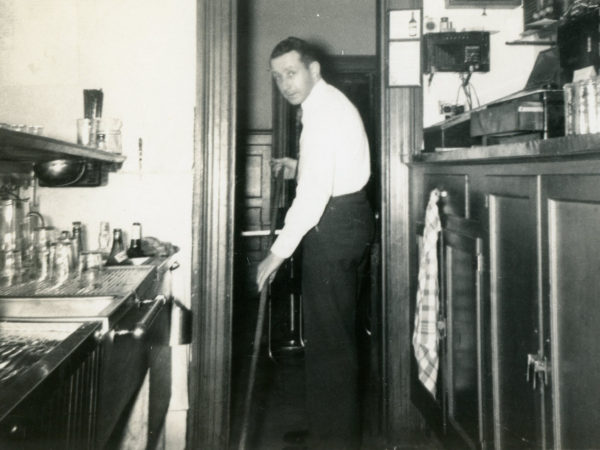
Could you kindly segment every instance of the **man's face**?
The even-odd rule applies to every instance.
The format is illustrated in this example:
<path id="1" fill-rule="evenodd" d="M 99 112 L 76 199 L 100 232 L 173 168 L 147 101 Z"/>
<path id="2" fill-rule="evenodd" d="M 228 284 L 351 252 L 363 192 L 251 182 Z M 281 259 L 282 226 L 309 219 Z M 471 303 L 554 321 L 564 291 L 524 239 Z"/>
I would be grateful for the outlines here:
<path id="1" fill-rule="evenodd" d="M 281 93 L 288 102 L 294 105 L 300 104 L 304 101 L 311 91 L 316 82 L 320 79 L 320 67 L 317 62 L 313 62 L 308 67 L 301 61 L 299 53 L 295 51 L 291 51 L 275 58 L 271 60 L 271 71 L 274 78 Z"/>

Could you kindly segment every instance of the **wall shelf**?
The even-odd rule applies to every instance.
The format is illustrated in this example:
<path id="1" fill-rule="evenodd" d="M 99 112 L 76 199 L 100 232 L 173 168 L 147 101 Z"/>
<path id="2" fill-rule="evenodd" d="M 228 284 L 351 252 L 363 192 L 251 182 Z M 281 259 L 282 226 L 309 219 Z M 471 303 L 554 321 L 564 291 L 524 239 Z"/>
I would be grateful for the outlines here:
<path id="1" fill-rule="evenodd" d="M 10 129 L 0 128 L 0 161 L 10 161 L 16 163 L 34 163 L 38 162 L 64 158 L 69 159 L 74 158 L 87 160 L 93 162 L 98 162 L 107 164 L 118 168 L 126 160 L 125 156 L 74 143 L 38 135 L 15 131 Z"/>

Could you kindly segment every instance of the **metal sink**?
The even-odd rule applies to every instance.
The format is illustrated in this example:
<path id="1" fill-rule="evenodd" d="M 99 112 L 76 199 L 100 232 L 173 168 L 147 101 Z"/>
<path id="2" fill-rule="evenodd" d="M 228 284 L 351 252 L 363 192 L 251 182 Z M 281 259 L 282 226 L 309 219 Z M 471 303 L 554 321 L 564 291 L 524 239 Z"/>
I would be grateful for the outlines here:
<path id="1" fill-rule="evenodd" d="M 118 296 L 76 296 L 70 297 L 64 296 L 50 297 L 0 297 L 0 320 L 9 321 L 13 320 L 24 321 L 80 322 L 85 321 L 103 321 L 103 331 L 108 331 L 113 323 L 120 318 L 127 308 L 125 304 L 128 297 Z"/>
<path id="2" fill-rule="evenodd" d="M 150 263 L 153 258 L 154 257 L 146 256 L 142 256 L 144 257 L 139 257 L 131 258 L 129 259 L 134 266 L 141 265 L 146 265 Z"/>

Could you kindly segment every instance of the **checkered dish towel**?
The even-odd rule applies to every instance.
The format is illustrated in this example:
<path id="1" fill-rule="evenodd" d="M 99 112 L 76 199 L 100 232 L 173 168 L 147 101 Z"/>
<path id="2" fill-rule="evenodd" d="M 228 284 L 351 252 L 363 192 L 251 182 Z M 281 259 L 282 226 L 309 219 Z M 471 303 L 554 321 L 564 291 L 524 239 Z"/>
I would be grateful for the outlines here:
<path id="1" fill-rule="evenodd" d="M 437 203 L 440 195 L 439 190 L 435 189 L 431 192 L 426 210 L 422 252 L 419 263 L 418 286 L 414 332 L 412 341 L 418 366 L 418 375 L 419 379 L 435 398 L 439 360 L 438 355 L 438 330 L 437 326 L 439 302 L 437 247 L 438 235 L 441 229 Z"/>

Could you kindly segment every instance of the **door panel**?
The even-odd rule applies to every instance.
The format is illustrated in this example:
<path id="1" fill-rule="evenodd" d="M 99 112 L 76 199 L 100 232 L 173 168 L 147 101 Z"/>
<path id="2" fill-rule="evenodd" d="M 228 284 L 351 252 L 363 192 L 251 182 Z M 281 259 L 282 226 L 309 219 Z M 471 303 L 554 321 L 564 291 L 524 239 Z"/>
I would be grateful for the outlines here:
<path id="1" fill-rule="evenodd" d="M 482 377 L 483 371 L 481 354 L 483 338 L 481 294 L 481 268 L 477 262 L 481 260 L 482 242 L 479 238 L 446 230 L 443 237 L 444 273 L 444 288 L 447 331 L 446 352 L 446 386 L 448 398 L 448 414 L 451 422 L 471 447 L 477 447 L 483 441 L 482 418 Z"/>
<path id="2" fill-rule="evenodd" d="M 537 408 L 535 392 L 526 378 L 528 355 L 537 353 L 540 345 L 540 312 L 537 285 L 537 261 L 536 230 L 537 226 L 536 177 L 491 177 L 489 185 L 489 239 L 492 364 L 493 381 L 494 427 L 495 448 L 499 449 L 510 448 L 528 448 L 539 445 L 536 439 L 540 425 L 540 417 Z"/>
<path id="3" fill-rule="evenodd" d="M 240 232 L 268 230 L 270 225 L 271 180 L 270 173 L 271 145 L 271 133 L 254 132 L 249 135 L 245 147 L 245 155 L 244 165 L 245 169 L 243 195 L 242 201 L 243 207 L 241 219 L 238 225 Z M 245 292 L 255 291 L 254 280 L 257 265 L 262 259 L 268 245 L 268 238 L 264 236 L 241 236 L 242 252 L 237 256 L 243 260 L 238 263 L 244 280 Z"/>
<path id="4" fill-rule="evenodd" d="M 549 241 L 550 313 L 552 333 L 552 381 L 555 448 L 595 448 L 600 442 L 600 410 L 598 406 L 600 399 L 600 337 L 598 325 L 600 321 L 600 307 L 597 299 L 600 288 L 600 191 L 600 176 L 548 176 L 545 184 L 547 196 Z"/>

